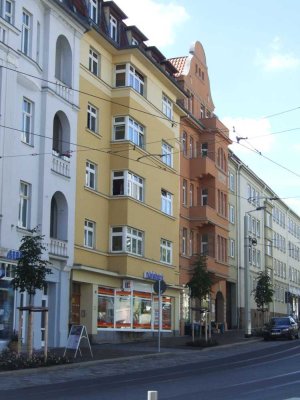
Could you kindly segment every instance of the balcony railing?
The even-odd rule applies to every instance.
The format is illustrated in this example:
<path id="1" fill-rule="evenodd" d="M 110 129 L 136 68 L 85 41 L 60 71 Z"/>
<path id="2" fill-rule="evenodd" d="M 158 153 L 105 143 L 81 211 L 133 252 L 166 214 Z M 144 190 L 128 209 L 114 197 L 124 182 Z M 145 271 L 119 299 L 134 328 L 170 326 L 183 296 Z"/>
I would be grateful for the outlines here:
<path id="1" fill-rule="evenodd" d="M 65 84 L 58 80 L 56 80 L 55 85 L 55 89 L 54 89 L 56 94 L 64 99 L 69 102 L 72 103 L 74 102 L 74 98 L 72 89 L 71 89 L 65 85 Z"/>
<path id="2" fill-rule="evenodd" d="M 63 240 L 55 239 L 57 238 L 50 238 L 50 253 L 57 256 L 62 257 L 67 257 L 68 255 L 68 242 Z"/>
<path id="3" fill-rule="evenodd" d="M 57 152 L 53 150 L 52 153 L 52 170 L 57 173 L 66 177 L 70 178 L 70 157 L 67 155 L 60 154 Z"/>

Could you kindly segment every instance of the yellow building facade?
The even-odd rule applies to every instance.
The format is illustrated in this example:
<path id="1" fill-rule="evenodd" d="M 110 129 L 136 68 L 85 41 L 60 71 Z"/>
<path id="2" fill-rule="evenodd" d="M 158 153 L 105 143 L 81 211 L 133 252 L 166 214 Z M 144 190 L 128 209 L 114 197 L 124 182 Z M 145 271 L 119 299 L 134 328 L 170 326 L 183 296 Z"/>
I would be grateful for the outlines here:
<path id="1" fill-rule="evenodd" d="M 94 340 L 121 340 L 125 337 L 144 335 L 157 331 L 159 322 L 161 330 L 170 333 L 179 331 L 180 288 L 179 283 L 179 204 L 180 117 L 185 114 L 175 101 L 185 95 L 171 77 L 172 67 L 155 47 L 146 47 L 143 42 L 146 38 L 136 27 L 127 27 L 122 21 L 124 15 L 113 2 L 106 2 L 110 4 L 98 11 L 98 26 L 85 34 L 81 43 L 80 91 L 80 107 L 78 129 L 76 218 L 75 231 L 75 261 L 72 271 L 72 292 L 70 324 L 84 324 Z M 159 314 L 158 296 L 154 289 L 158 280 L 164 281 L 167 287 L 161 298 L 161 318 Z M 116 22 L 117 36 L 111 28 L 111 21 Z M 102 31 L 100 26 L 107 26 L 107 31 Z"/>

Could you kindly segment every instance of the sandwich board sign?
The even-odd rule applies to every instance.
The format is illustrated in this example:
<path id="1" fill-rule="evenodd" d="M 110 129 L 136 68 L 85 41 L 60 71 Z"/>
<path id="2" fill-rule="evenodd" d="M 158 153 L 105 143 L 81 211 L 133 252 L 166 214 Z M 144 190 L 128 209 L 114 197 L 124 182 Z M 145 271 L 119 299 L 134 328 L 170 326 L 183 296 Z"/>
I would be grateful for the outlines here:
<path id="1" fill-rule="evenodd" d="M 75 359 L 78 351 L 78 349 L 80 354 L 82 357 L 82 354 L 80 348 L 80 344 L 82 339 L 83 339 L 87 340 L 91 355 L 93 358 L 93 356 L 90 343 L 87 332 L 86 326 L 82 325 L 72 325 L 68 336 L 67 343 L 65 348 L 64 355 L 64 357 L 68 349 L 76 351 L 75 352 L 74 357 Z"/>

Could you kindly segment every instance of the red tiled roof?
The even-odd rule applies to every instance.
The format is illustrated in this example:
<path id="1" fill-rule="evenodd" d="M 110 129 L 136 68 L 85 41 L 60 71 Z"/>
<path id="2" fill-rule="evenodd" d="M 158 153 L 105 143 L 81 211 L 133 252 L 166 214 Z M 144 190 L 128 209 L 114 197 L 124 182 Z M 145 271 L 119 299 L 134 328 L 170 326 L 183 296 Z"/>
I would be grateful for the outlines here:
<path id="1" fill-rule="evenodd" d="M 87 8 L 85 4 L 84 0 L 71 0 L 70 3 L 75 6 L 76 10 L 83 16 L 87 16 Z"/>
<path id="2" fill-rule="evenodd" d="M 169 61 L 178 71 L 179 72 L 174 75 L 177 77 L 181 75 L 183 71 L 187 57 L 188 56 L 183 56 L 185 57 L 181 57 L 173 58 L 169 59 Z"/>

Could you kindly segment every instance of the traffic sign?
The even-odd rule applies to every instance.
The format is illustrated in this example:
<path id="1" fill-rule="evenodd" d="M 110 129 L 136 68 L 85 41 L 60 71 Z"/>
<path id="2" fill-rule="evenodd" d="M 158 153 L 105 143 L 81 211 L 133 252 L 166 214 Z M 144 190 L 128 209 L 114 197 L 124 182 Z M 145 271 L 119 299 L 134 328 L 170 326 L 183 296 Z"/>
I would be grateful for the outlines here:
<path id="1" fill-rule="evenodd" d="M 167 288 L 167 285 L 164 280 L 158 280 L 154 283 L 153 287 L 156 294 L 161 294 L 165 292 Z"/>

